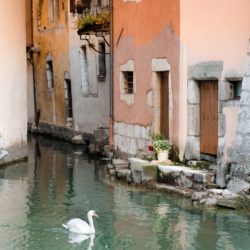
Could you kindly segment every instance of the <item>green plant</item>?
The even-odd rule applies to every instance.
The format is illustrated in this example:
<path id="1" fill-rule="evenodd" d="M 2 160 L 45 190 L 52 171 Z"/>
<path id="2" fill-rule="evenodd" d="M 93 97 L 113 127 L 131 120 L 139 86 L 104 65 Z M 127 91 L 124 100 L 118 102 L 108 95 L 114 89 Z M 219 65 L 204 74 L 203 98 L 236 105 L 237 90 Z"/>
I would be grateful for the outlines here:
<path id="1" fill-rule="evenodd" d="M 152 136 L 152 142 L 153 150 L 158 153 L 159 152 L 165 151 L 169 151 L 171 149 L 172 145 L 170 141 L 169 140 L 165 140 L 163 135 L 159 133 L 154 133 Z"/>
<path id="2" fill-rule="evenodd" d="M 82 17 L 79 17 L 77 23 L 76 22 L 77 29 L 86 29 L 92 27 L 94 28 L 98 27 L 98 29 L 104 29 L 109 27 L 110 19 L 110 17 L 108 13 L 100 13 L 96 15 L 93 15 L 89 14 Z"/>
<path id="3" fill-rule="evenodd" d="M 172 145 L 171 145 L 170 141 L 161 139 L 157 140 L 154 140 L 152 145 L 155 152 L 156 150 L 157 154 L 159 152 L 165 151 L 169 151 L 170 150 Z"/>
<path id="4" fill-rule="evenodd" d="M 165 139 L 164 138 L 163 135 L 162 135 L 159 133 L 153 133 L 152 137 L 152 141 L 161 140 Z"/>

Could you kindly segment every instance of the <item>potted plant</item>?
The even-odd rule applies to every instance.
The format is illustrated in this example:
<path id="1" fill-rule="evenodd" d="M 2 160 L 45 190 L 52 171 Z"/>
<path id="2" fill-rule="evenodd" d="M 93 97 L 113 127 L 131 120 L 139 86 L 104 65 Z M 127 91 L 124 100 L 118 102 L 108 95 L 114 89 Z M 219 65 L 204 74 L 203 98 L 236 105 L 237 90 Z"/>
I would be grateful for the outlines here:
<path id="1" fill-rule="evenodd" d="M 158 161 L 161 162 L 167 161 L 169 156 L 169 152 L 172 146 L 171 142 L 168 140 L 163 139 L 163 136 L 159 134 L 154 134 L 152 138 L 153 139 L 153 143 L 152 145 L 154 150 L 157 154 Z"/>

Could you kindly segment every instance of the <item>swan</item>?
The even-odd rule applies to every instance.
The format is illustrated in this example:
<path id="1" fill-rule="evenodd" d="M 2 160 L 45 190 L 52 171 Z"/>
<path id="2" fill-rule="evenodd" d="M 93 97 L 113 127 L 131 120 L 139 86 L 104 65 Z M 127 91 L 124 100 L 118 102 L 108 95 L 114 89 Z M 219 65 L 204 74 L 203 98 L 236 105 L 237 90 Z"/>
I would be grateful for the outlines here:
<path id="1" fill-rule="evenodd" d="M 68 224 L 62 224 L 63 227 L 67 230 L 68 230 L 73 233 L 86 234 L 93 234 L 95 233 L 95 229 L 92 216 L 98 217 L 98 216 L 94 210 L 90 210 L 87 214 L 89 224 L 86 222 L 78 218 L 71 219 L 71 220 L 66 223 Z"/>

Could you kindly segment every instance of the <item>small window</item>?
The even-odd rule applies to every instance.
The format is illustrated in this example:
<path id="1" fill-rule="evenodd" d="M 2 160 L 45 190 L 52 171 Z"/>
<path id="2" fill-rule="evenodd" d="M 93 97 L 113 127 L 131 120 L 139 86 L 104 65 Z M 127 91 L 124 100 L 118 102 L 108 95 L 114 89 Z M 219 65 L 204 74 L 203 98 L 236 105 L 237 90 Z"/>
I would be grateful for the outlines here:
<path id="1" fill-rule="evenodd" d="M 80 56 L 81 74 L 81 86 L 83 94 L 85 95 L 89 94 L 89 76 L 88 61 L 87 50 L 86 46 L 82 46 L 81 49 Z"/>
<path id="2" fill-rule="evenodd" d="M 51 55 L 50 54 L 47 56 L 46 63 L 46 70 L 47 76 L 48 88 L 49 90 L 53 90 L 54 86 L 54 82 L 53 69 L 53 63 Z"/>
<path id="3" fill-rule="evenodd" d="M 124 83 L 125 93 L 128 94 L 133 94 L 134 92 L 134 72 L 132 71 L 124 71 L 123 73 L 124 79 Z"/>
<path id="4" fill-rule="evenodd" d="M 98 55 L 98 69 L 99 67 L 98 78 L 100 80 L 105 80 L 106 74 L 106 66 L 105 49 L 105 43 L 101 42 L 103 43 L 99 43 L 99 49 L 100 53 Z"/>
<path id="5" fill-rule="evenodd" d="M 233 91 L 233 99 L 238 100 L 236 99 L 240 99 L 241 95 L 242 81 L 230 81 L 231 87 L 231 88 Z"/>

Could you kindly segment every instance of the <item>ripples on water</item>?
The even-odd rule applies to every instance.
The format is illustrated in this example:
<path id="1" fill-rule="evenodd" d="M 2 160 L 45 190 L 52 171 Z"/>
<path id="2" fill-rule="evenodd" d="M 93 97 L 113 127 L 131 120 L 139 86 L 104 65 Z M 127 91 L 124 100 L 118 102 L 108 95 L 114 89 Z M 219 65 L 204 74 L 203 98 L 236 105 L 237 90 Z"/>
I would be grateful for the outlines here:
<path id="1" fill-rule="evenodd" d="M 229 210 L 203 210 L 192 207 L 189 201 L 165 194 L 147 192 L 143 190 L 138 190 L 110 181 L 105 174 L 105 165 L 100 161 L 88 159 L 81 148 L 71 146 L 66 143 L 58 142 L 41 137 L 37 140 L 32 137 L 29 146 L 29 163 L 21 163 L 0 170 L 0 250 L 24 249 L 31 250 L 99 249 L 129 250 L 192 249 L 210 250 L 215 249 L 237 250 L 244 249 L 250 249 L 250 232 L 249 215 Z M 99 215 L 99 219 L 95 219 L 96 235 L 91 239 L 85 236 L 68 234 L 60 225 L 73 217 L 86 218 L 86 212 L 94 208 Z"/>

